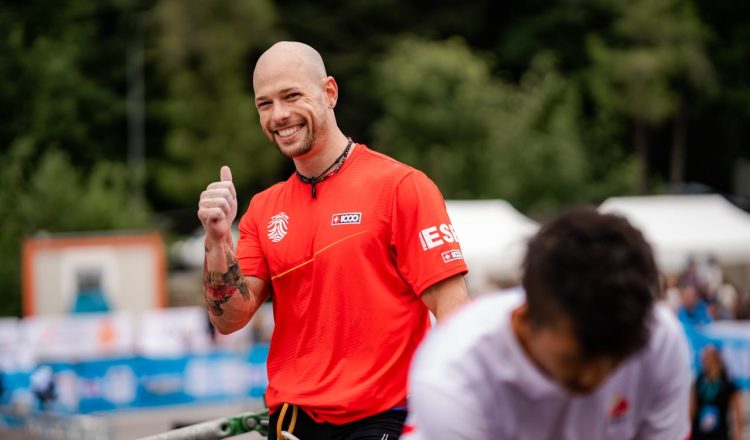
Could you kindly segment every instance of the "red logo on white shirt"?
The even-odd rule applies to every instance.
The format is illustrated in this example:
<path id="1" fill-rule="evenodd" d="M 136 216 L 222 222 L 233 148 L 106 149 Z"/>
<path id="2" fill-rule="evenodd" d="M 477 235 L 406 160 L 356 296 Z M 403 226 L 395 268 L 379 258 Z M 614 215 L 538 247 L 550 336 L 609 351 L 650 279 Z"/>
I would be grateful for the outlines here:
<path id="1" fill-rule="evenodd" d="M 627 399 L 624 396 L 618 395 L 614 398 L 608 414 L 610 420 L 618 420 L 622 419 L 629 413 L 630 409 L 630 405 Z"/>

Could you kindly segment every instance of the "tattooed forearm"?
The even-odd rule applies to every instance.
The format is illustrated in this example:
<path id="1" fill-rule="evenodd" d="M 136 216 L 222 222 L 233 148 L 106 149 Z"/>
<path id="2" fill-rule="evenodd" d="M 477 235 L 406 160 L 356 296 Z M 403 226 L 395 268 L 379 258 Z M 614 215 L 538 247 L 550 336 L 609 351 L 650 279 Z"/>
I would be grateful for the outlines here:
<path id="1" fill-rule="evenodd" d="M 209 312 L 216 316 L 223 315 L 222 305 L 228 301 L 238 290 L 244 299 L 249 301 L 250 295 L 248 287 L 242 274 L 237 260 L 231 252 L 227 252 L 227 271 L 223 273 L 216 271 L 209 271 L 206 263 L 204 266 L 204 274 L 203 279 L 204 295 Z"/>

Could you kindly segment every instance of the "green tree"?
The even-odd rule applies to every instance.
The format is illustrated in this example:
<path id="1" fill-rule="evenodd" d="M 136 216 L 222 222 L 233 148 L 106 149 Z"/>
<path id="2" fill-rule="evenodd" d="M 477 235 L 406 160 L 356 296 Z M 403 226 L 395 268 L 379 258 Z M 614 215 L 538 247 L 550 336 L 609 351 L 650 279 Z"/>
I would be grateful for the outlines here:
<path id="1" fill-rule="evenodd" d="M 167 96 L 161 104 L 167 123 L 164 157 L 154 162 L 149 174 L 155 177 L 158 190 L 179 206 L 193 206 L 201 192 L 209 182 L 217 180 L 220 166 L 226 164 L 232 166 L 234 180 L 239 190 L 256 191 L 277 179 L 283 158 L 262 134 L 252 99 L 251 71 L 248 67 L 251 55 L 270 44 L 278 36 L 273 27 L 276 12 L 268 1 L 235 1 L 215 0 L 187 3 L 175 0 L 161 0 L 154 10 L 157 38 L 155 59 L 167 89 Z"/>
<path id="2" fill-rule="evenodd" d="M 20 137 L 30 139 L 42 150 L 54 146 L 67 151 L 78 166 L 89 167 L 99 159 L 124 160 L 126 140 L 124 134 L 126 123 L 124 95 L 127 87 L 126 68 L 126 53 L 132 26 L 131 18 L 139 6 L 138 0 L 112 0 L 97 2 L 74 0 L 63 3 L 45 0 L 30 2 L 5 2 L 0 5 L 0 75 L 4 80 L 0 85 L 0 151 L 5 151 Z"/>
<path id="3" fill-rule="evenodd" d="M 682 166 L 686 128 L 683 108 L 691 90 L 700 93 L 709 92 L 715 88 L 715 77 L 712 65 L 705 51 L 705 43 L 709 35 L 689 0 L 611 0 L 603 3 L 610 5 L 616 18 L 610 31 L 592 34 L 587 45 L 592 62 L 588 79 L 594 99 L 601 108 L 630 118 L 633 122 L 633 141 L 635 154 L 642 166 L 641 189 L 646 189 L 649 158 L 648 127 L 658 126 L 670 118 L 675 118 L 671 172 L 673 181 L 681 181 L 683 177 Z"/>
<path id="4" fill-rule="evenodd" d="M 0 231 L 0 289 L 4 298 L 0 303 L 0 315 L 19 315 L 21 307 L 20 301 L 21 247 L 23 239 L 40 231 L 52 233 L 61 232 L 77 232 L 89 230 L 141 229 L 149 226 L 151 217 L 146 201 L 133 196 L 128 189 L 130 185 L 128 172 L 122 164 L 110 162 L 98 162 L 87 177 L 73 166 L 68 154 L 57 149 L 48 149 L 40 155 L 32 140 L 20 139 L 4 154 L 0 156 L 0 202 L 5 208 L 0 211 L 0 223 L 4 226 Z"/>
<path id="5" fill-rule="evenodd" d="M 387 56 L 375 66 L 375 87 L 383 103 L 385 115 L 373 124 L 372 133 L 375 147 L 425 171 L 446 191 L 449 197 L 468 198 L 486 195 L 485 183 L 488 179 L 486 161 L 494 114 L 499 110 L 507 86 L 491 77 L 488 60 L 474 54 L 462 40 L 454 39 L 439 43 L 418 39 L 406 38 L 397 43 Z"/>
<path id="6" fill-rule="evenodd" d="M 588 85 L 581 88 L 583 134 L 586 146 L 600 152 L 592 159 L 609 171 L 608 158 L 621 163 L 627 156 L 621 150 L 621 145 L 630 150 L 633 143 L 633 119 L 610 106 L 604 107 L 594 98 L 590 82 L 592 58 L 587 37 L 597 35 L 608 49 L 626 48 L 634 45 L 615 30 L 615 23 L 620 21 L 629 2 L 618 0 L 595 0 L 552 2 L 541 0 L 513 0 L 501 2 L 474 0 L 425 2 L 389 0 L 367 0 L 352 2 L 309 0 L 275 0 L 280 13 L 277 28 L 291 39 L 310 43 L 323 54 L 329 71 L 341 84 L 341 98 L 337 106 L 337 119 L 345 132 L 360 141 L 372 144 L 372 123 L 384 114 L 384 102 L 372 82 L 373 62 L 406 33 L 433 40 L 441 40 L 456 36 L 464 38 L 470 47 L 494 54 L 497 58 L 492 74 L 516 84 L 540 53 L 552 53 L 557 61 L 557 70 L 569 81 Z M 685 144 L 685 178 L 709 182 L 721 191 L 730 191 L 732 164 L 740 154 L 748 155 L 750 128 L 746 110 L 747 58 L 747 21 L 750 5 L 742 2 L 699 2 L 684 0 L 682 4 L 693 3 L 700 13 L 694 15 L 704 28 L 703 39 L 710 33 L 708 55 L 714 64 L 721 87 L 717 97 L 705 97 L 705 92 L 679 75 L 669 82 L 680 98 L 677 113 L 654 125 L 644 125 L 648 144 L 665 143 L 665 148 L 651 148 L 648 173 L 653 178 L 669 178 L 668 144 L 671 138 L 674 152 L 680 144 Z M 651 6 L 655 12 L 640 15 L 639 19 L 649 20 L 673 29 L 676 12 L 668 11 L 668 17 L 658 10 L 662 0 L 656 0 Z M 643 9 L 636 0 L 631 7 Z M 693 71 L 687 66 L 682 73 Z"/>
<path id="7" fill-rule="evenodd" d="M 384 103 L 386 114 L 373 125 L 376 146 L 423 170 L 437 182 L 447 198 L 479 198 L 502 197 L 521 209 L 544 215 L 568 203 L 631 190 L 635 168 L 630 160 L 619 161 L 593 173 L 588 156 L 598 151 L 584 146 L 579 94 L 576 87 L 556 72 L 553 57 L 540 56 L 518 86 L 502 82 L 491 75 L 493 58 L 475 54 L 459 39 L 436 42 L 407 38 L 397 43 L 375 69 L 375 83 Z"/>
<path id="8" fill-rule="evenodd" d="M 94 2 L 75 0 L 63 3 L 41 0 L 32 2 L 3 2 L 0 6 L 0 75 L 5 80 L 0 83 L 0 204 L 0 220 L 3 227 L 0 231 L 0 314 L 20 314 L 20 253 L 22 239 L 39 231 L 59 232 L 143 227 L 149 224 L 150 212 L 143 198 L 129 193 L 130 176 L 124 166 L 126 138 L 125 92 L 127 87 L 125 62 L 133 16 L 140 8 L 139 0 L 117 0 Z"/>

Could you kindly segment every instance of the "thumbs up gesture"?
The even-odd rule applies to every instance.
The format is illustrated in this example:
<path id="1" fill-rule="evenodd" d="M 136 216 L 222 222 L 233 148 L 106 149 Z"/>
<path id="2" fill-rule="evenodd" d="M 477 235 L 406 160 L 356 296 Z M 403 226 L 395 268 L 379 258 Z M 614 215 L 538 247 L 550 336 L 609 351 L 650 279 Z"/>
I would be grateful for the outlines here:
<path id="1" fill-rule="evenodd" d="M 206 243 L 211 242 L 218 243 L 224 241 L 231 241 L 231 227 L 237 213 L 237 200 L 236 191 L 232 181 L 232 174 L 229 166 L 223 166 L 220 171 L 220 180 L 209 184 L 206 189 L 201 193 L 199 204 L 198 216 L 206 232 Z"/>

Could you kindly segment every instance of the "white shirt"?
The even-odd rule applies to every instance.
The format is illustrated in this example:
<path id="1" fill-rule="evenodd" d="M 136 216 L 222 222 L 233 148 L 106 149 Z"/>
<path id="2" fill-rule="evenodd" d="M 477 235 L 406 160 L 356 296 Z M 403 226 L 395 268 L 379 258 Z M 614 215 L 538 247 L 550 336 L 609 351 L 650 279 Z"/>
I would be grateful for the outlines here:
<path id="1" fill-rule="evenodd" d="M 663 305 L 655 305 L 649 342 L 644 348 L 625 362 L 592 395 L 572 396 L 540 371 L 526 355 L 510 326 L 510 313 L 524 301 L 523 292 L 486 295 L 470 304 L 441 326 L 433 330 L 417 353 L 410 372 L 410 411 L 403 439 L 416 440 L 504 439 L 525 440 L 639 439 L 684 440 L 689 432 L 689 391 L 692 378 L 685 335 L 673 315 Z"/>

